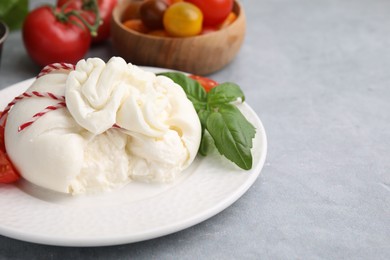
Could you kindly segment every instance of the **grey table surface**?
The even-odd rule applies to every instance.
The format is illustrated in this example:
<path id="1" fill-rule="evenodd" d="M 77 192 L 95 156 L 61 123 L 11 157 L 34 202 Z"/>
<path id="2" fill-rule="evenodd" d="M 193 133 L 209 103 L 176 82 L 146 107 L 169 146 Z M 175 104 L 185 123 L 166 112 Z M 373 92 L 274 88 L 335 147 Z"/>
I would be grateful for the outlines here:
<path id="1" fill-rule="evenodd" d="M 269 145 L 266 163 L 258 179 L 245 195 L 230 207 L 210 219 L 188 229 L 156 239 L 130 244 L 96 248 L 72 248 L 48 246 L 24 242 L 0 236 L 0 259 L 216 259 L 389 259 L 390 255 L 390 18 L 390 0 L 243 0 L 248 22 L 247 34 L 243 47 L 233 62 L 222 70 L 210 76 L 217 80 L 238 82 L 246 94 L 248 103 L 257 113 L 265 126 Z M 36 75 L 39 70 L 30 60 L 25 51 L 19 30 L 11 33 L 5 45 L 0 72 L 0 89 Z M 108 44 L 92 48 L 87 56 L 97 56 L 106 60 L 116 53 Z M 30 1 L 31 8 L 44 1 Z"/>

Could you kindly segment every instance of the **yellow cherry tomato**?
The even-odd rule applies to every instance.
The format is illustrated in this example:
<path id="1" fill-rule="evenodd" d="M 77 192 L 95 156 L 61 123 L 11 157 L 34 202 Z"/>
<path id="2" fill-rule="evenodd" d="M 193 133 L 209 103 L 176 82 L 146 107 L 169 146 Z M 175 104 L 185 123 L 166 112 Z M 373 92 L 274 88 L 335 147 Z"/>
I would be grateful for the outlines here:
<path id="1" fill-rule="evenodd" d="M 200 9 L 194 5 L 190 3 L 184 2 L 178 2 L 168 7 L 164 14 L 163 22 L 165 29 L 170 35 L 178 37 L 185 37 L 198 35 L 202 29 L 203 15 Z"/>

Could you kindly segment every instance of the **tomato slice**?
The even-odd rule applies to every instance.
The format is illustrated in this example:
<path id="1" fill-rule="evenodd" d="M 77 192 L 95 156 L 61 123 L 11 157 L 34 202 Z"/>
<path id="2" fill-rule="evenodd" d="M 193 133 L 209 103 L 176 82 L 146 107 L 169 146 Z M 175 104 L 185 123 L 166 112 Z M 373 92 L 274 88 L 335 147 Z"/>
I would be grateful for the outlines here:
<path id="1" fill-rule="evenodd" d="M 11 183 L 16 181 L 20 179 L 20 176 L 17 172 L 13 167 L 11 162 L 8 157 L 4 152 L 0 150 L 0 183 Z"/>
<path id="2" fill-rule="evenodd" d="M 192 74 L 188 76 L 188 77 L 195 80 L 199 82 L 206 91 L 207 92 L 211 91 L 210 90 L 220 84 L 217 83 L 217 82 L 211 79 L 204 77 Z"/>
<path id="3" fill-rule="evenodd" d="M 0 126 L 0 183 L 11 183 L 16 181 L 21 178 L 20 177 L 20 176 L 14 168 L 11 162 L 6 154 L 5 147 L 4 134 L 5 130 L 3 126 Z M 0 116 L 2 112 L 0 110 Z"/>

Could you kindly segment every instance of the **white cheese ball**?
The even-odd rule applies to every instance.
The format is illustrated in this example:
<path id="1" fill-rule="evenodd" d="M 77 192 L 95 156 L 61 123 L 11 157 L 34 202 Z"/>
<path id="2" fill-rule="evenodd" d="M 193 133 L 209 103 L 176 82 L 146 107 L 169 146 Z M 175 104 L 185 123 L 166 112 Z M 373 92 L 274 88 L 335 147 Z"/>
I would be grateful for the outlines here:
<path id="1" fill-rule="evenodd" d="M 50 92 L 57 95 L 63 95 L 66 99 L 66 107 L 51 111 L 40 117 L 30 126 L 19 132 L 18 127 L 31 120 L 33 116 L 50 105 L 56 105 L 58 101 L 48 98 L 33 97 L 21 100 L 10 111 L 6 125 L 5 140 L 7 151 L 13 163 L 25 179 L 39 186 L 55 191 L 74 194 L 110 190 L 124 185 L 132 180 L 151 182 L 165 182 L 174 180 L 177 175 L 191 164 L 197 153 L 200 144 L 201 130 L 199 119 L 192 104 L 187 98 L 182 88 L 166 77 L 153 74 L 131 64 L 127 64 L 122 58 L 114 57 L 106 64 L 101 59 L 95 58 L 80 61 L 73 72 L 55 71 L 37 79 L 27 91 Z"/>

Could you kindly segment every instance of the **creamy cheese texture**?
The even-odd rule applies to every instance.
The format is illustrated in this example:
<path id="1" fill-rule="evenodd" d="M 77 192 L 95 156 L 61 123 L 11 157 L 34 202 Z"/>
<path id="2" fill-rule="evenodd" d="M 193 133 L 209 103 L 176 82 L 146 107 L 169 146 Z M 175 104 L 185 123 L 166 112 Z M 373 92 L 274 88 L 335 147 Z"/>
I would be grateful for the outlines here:
<path id="1" fill-rule="evenodd" d="M 115 189 L 124 185 L 133 180 L 149 182 L 166 182 L 174 180 L 177 175 L 191 164 L 198 151 L 201 135 L 201 126 L 196 112 L 181 87 L 165 76 L 157 76 L 134 65 L 126 63 L 122 58 L 113 57 L 106 63 L 97 57 L 79 61 L 74 71 L 54 71 L 37 79 L 27 91 L 48 92 L 66 97 L 66 107 L 51 111 L 40 117 L 33 124 L 22 131 L 18 131 L 19 126 L 31 120 L 34 115 L 51 105 L 56 105 L 58 101 L 48 98 L 33 97 L 21 100 L 11 109 L 7 120 L 5 136 L 6 149 L 12 161 L 24 178 L 37 185 L 55 191 L 75 194 Z"/>

